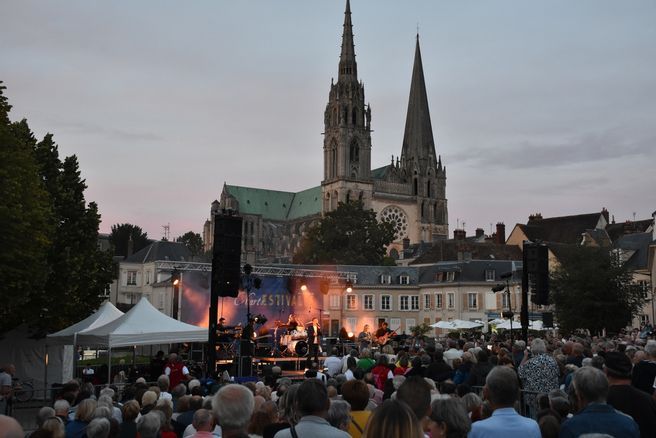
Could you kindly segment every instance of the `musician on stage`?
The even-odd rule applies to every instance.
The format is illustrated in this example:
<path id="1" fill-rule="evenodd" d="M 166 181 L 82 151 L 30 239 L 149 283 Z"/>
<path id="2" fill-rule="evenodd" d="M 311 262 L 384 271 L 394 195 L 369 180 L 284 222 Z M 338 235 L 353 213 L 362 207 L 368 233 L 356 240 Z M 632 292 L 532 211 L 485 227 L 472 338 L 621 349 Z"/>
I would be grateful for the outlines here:
<path id="1" fill-rule="evenodd" d="M 253 356 L 254 350 L 254 343 L 253 341 L 255 332 L 254 327 L 254 318 L 250 317 L 247 325 L 243 329 L 241 340 L 240 349 L 241 356 Z"/>
<path id="2" fill-rule="evenodd" d="M 235 327 L 230 327 L 225 324 L 226 320 L 225 318 L 221 317 L 217 326 L 218 342 L 225 343 L 232 341 L 232 336 L 227 331 Z"/>
<path id="3" fill-rule="evenodd" d="M 370 328 L 368 324 L 364 324 L 363 331 L 359 333 L 358 337 L 359 347 L 360 351 L 361 351 L 366 348 L 370 348 L 372 340 L 372 333 L 370 332 Z"/>
<path id="4" fill-rule="evenodd" d="M 392 330 L 388 329 L 388 324 L 386 321 L 382 321 L 378 329 L 375 334 L 375 337 L 378 345 L 383 346 L 387 344 L 390 340 L 390 338 L 393 334 Z"/>
<path id="5" fill-rule="evenodd" d="M 294 314 L 290 314 L 288 318 L 287 327 L 288 332 L 290 332 L 296 330 L 300 323 L 296 320 L 296 316 Z"/>
<path id="6" fill-rule="evenodd" d="M 308 368 L 311 368 L 312 360 L 312 356 L 317 364 L 319 363 L 318 355 L 320 347 L 322 334 L 321 329 L 318 318 L 314 317 L 310 325 L 307 330 L 308 334 L 308 347 L 309 347 L 307 363 L 308 363 Z"/>

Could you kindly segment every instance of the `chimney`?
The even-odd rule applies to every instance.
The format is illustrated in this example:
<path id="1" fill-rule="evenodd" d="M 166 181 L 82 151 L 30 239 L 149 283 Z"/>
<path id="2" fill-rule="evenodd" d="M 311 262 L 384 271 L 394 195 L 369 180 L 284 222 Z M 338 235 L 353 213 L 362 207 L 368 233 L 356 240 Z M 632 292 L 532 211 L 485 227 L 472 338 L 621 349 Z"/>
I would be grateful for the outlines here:
<path id="1" fill-rule="evenodd" d="M 609 222 L 609 214 L 608 210 L 604 207 L 603 206 L 601 213 L 604 217 L 606 221 L 607 225 Z"/>
<path id="2" fill-rule="evenodd" d="M 495 243 L 500 244 L 505 244 L 506 239 L 505 234 L 505 224 L 502 222 L 498 222 L 496 225 Z"/>
<path id="3" fill-rule="evenodd" d="M 484 236 L 484 230 L 481 228 L 477 228 L 475 232 L 476 238 L 480 238 Z"/>
<path id="4" fill-rule="evenodd" d="M 409 249 L 410 241 L 410 239 L 406 237 L 402 241 L 404 251 L 405 250 Z"/>
<path id="5" fill-rule="evenodd" d="M 134 243 L 132 237 L 130 234 L 127 247 L 127 257 L 131 256 L 133 253 Z"/>
<path id="6" fill-rule="evenodd" d="M 635 232 L 635 227 L 634 223 L 628 220 L 623 224 L 623 234 L 631 234 L 631 233 Z"/>
<path id="7" fill-rule="evenodd" d="M 543 218 L 540 212 L 532 214 L 529 217 L 529 222 L 538 221 L 543 219 Z"/>
<path id="8" fill-rule="evenodd" d="M 455 229 L 454 232 L 454 240 L 465 240 L 466 236 L 466 231 L 463 229 Z"/>

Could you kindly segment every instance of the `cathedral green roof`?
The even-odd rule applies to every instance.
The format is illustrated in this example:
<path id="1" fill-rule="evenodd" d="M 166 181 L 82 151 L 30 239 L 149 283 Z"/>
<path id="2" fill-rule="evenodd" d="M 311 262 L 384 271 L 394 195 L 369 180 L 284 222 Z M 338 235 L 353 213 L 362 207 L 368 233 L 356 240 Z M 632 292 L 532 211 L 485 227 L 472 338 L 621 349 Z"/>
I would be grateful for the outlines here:
<path id="1" fill-rule="evenodd" d="M 386 165 L 379 168 L 373 169 L 371 171 L 371 175 L 373 179 L 382 179 L 384 178 L 386 173 L 389 166 L 390 165 Z"/>
<path id="2" fill-rule="evenodd" d="M 239 202 L 239 212 L 243 214 L 248 214 L 259 215 L 266 219 L 273 220 L 291 220 L 313 215 L 317 215 L 321 213 L 321 187 L 317 186 L 297 193 L 230 185 L 225 185 L 227 192 Z"/>

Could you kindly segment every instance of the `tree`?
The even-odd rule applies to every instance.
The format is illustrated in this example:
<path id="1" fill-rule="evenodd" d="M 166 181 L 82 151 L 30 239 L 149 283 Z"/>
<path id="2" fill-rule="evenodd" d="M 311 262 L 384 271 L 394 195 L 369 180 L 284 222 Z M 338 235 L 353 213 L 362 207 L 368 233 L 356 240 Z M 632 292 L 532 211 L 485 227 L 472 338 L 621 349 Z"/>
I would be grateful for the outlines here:
<path id="1" fill-rule="evenodd" d="M 330 212 L 316 225 L 312 227 L 304 238 L 298 252 L 293 256 L 294 263 L 305 264 L 342 264 L 365 265 L 382 265 L 386 254 L 386 248 L 392 241 L 395 235 L 394 226 L 388 222 L 378 222 L 374 210 L 364 210 L 362 201 L 354 201 L 347 203 L 339 203 L 337 209 Z"/>
<path id="2" fill-rule="evenodd" d="M 111 280 L 112 272 L 111 254 L 100 251 L 97 247 L 100 218 L 96 204 L 92 202 L 87 205 L 84 196 L 86 185 L 80 174 L 77 158 L 72 156 L 60 161 L 56 145 L 49 134 L 38 144 L 25 121 L 10 124 L 8 116 L 9 106 L 2 94 L 4 87 L 0 86 L 0 187 L 2 199 L 0 206 L 0 225 L 3 231 L 0 243 L 3 249 L 0 256 L 0 273 L 3 279 L 3 286 L 0 290 L 0 333 L 25 322 L 39 334 L 60 329 L 77 321 L 97 308 Z"/>
<path id="3" fill-rule="evenodd" d="M 53 233 L 52 206 L 49 197 L 41 180 L 33 149 L 36 142 L 28 127 L 26 120 L 12 124 L 9 120 L 8 114 L 11 108 L 3 94 L 4 87 L 0 81 L 0 230 L 0 277 L 3 283 L 0 292 L 0 333 L 29 320 L 31 313 L 36 313 L 30 305 L 32 299 L 44 293 L 44 286 L 48 275 L 47 254 Z"/>
<path id="4" fill-rule="evenodd" d="M 559 251 L 560 266 L 552 273 L 550 284 L 551 299 L 555 306 L 555 314 L 562 330 L 569 333 L 577 329 L 586 329 L 593 333 L 601 333 L 604 328 L 611 333 L 616 333 L 630 323 L 632 317 L 638 313 L 646 302 L 647 297 L 643 289 L 632 283 L 632 274 L 615 253 L 603 248 L 573 247 Z"/>
<path id="5" fill-rule="evenodd" d="M 191 231 L 189 231 L 184 234 L 176 239 L 176 242 L 183 243 L 189 250 L 193 256 L 200 256 L 203 252 L 203 241 L 201 236 L 199 233 L 195 233 Z"/>
<path id="6" fill-rule="evenodd" d="M 110 243 L 114 249 L 114 255 L 126 257 L 128 256 L 128 243 L 132 238 L 132 254 L 148 246 L 151 242 L 148 238 L 147 233 L 143 231 L 141 227 L 127 223 L 112 225 L 109 240 Z"/>

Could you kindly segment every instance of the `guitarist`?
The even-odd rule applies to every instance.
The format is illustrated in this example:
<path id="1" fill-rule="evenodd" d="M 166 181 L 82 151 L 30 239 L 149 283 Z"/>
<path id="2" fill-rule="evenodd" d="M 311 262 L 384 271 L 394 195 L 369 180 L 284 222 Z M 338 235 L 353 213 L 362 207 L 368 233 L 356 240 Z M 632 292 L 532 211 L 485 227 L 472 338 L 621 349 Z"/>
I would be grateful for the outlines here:
<path id="1" fill-rule="evenodd" d="M 375 334 L 375 338 L 378 345 L 383 346 L 387 344 L 390 340 L 390 337 L 394 336 L 396 333 L 389 329 L 387 321 L 382 321 L 378 329 Z"/>

